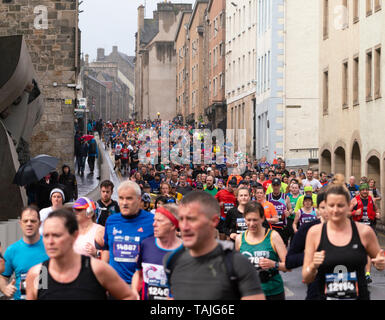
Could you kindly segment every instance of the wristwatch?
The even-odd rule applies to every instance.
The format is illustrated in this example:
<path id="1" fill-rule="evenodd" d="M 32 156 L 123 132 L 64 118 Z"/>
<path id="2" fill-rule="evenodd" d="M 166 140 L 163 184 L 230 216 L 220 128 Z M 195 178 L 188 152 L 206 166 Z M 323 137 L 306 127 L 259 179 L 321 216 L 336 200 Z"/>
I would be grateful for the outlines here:
<path id="1" fill-rule="evenodd" d="M 275 269 L 277 269 L 278 271 L 279 267 L 279 262 L 276 262 L 275 265 Z"/>

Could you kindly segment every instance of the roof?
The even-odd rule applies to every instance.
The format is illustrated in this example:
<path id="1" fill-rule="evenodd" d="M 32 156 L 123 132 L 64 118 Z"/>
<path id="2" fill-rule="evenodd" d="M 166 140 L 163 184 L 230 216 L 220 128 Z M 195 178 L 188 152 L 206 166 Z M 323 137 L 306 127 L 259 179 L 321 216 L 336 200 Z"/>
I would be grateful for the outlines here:
<path id="1" fill-rule="evenodd" d="M 190 18 L 189 24 L 189 28 L 191 28 L 192 23 L 193 19 L 194 21 L 195 15 L 199 6 L 199 4 L 208 4 L 209 0 L 196 0 L 196 2 L 195 2 L 192 14 Z"/>
<path id="2" fill-rule="evenodd" d="M 144 26 L 142 30 L 141 29 L 140 43 L 143 44 L 148 44 L 159 32 L 159 23 L 158 19 L 145 19 L 144 22 Z"/>
<path id="3" fill-rule="evenodd" d="M 102 82 L 94 77 L 88 74 L 87 77 L 101 85 L 105 87 L 107 86 Z"/>
<path id="4" fill-rule="evenodd" d="M 120 57 L 133 67 L 135 66 L 134 62 L 135 56 L 129 56 L 121 52 L 118 52 Z"/>

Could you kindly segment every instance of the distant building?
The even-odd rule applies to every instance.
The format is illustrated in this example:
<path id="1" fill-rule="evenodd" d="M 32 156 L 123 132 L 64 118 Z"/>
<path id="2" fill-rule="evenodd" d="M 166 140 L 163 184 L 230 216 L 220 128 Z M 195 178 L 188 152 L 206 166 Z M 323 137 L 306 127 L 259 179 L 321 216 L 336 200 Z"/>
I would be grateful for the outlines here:
<path id="1" fill-rule="evenodd" d="M 139 6 L 138 11 L 138 30 L 136 34 L 135 84 L 135 113 L 138 120 L 157 118 L 158 111 L 162 120 L 171 120 L 177 116 L 176 101 L 176 54 L 174 48 L 175 35 L 182 12 L 186 10 L 191 10 L 191 4 L 158 3 L 152 19 L 145 19 L 144 14 L 144 6 Z"/>
<path id="2" fill-rule="evenodd" d="M 205 11 L 209 0 L 196 0 L 190 19 L 188 27 L 189 37 L 189 59 L 190 63 L 189 78 L 190 83 L 189 90 L 190 110 L 186 121 L 193 122 L 197 125 L 201 123 L 205 123 L 205 118 L 204 111 L 208 104 L 208 94 L 209 96 L 208 79 L 209 73 L 207 57 L 208 47 L 204 40 L 207 40 L 205 33 Z"/>
<path id="3" fill-rule="evenodd" d="M 182 119 L 186 120 L 186 118 L 190 113 L 190 109 L 189 88 L 190 84 L 189 77 L 190 64 L 189 47 L 190 49 L 188 26 L 192 11 L 191 10 L 182 12 L 176 34 L 175 39 L 175 51 L 177 55 L 176 64 L 176 88 L 177 110 L 177 114 L 182 116 Z"/>
<path id="4" fill-rule="evenodd" d="M 256 91 L 255 88 L 256 66 L 257 24 L 257 1 L 240 0 L 235 2 L 230 1 L 226 1 L 226 74 L 225 85 L 227 104 L 227 128 L 235 130 L 236 133 L 238 129 L 246 129 L 247 134 L 246 145 L 246 152 L 251 155 L 253 151 L 255 136 L 254 123 Z M 235 148 L 238 149 L 238 143 L 237 134 L 235 134 Z"/>
<path id="5" fill-rule="evenodd" d="M 308 166 L 318 162 L 318 151 L 319 143 L 318 138 L 319 126 L 317 118 L 319 101 L 319 67 L 319 37 L 319 26 L 317 22 L 319 18 L 318 0 L 297 0 L 293 1 L 275 0 L 256 1 L 257 6 L 256 27 L 256 102 L 254 118 L 255 124 L 255 154 L 258 159 L 265 155 L 269 161 L 282 156 L 287 162 L 287 166 Z"/>
<path id="6" fill-rule="evenodd" d="M 206 12 L 206 23 L 207 30 L 206 35 L 208 38 L 208 58 L 209 80 L 209 90 L 208 105 L 205 110 L 205 114 L 207 117 L 212 129 L 220 128 L 225 131 L 227 124 L 227 108 L 225 92 L 226 53 L 226 0 L 210 0 Z"/>
<path id="7" fill-rule="evenodd" d="M 119 119 L 127 120 L 133 118 L 134 108 L 134 57 L 130 57 L 125 54 L 118 51 L 118 47 L 114 46 L 110 55 L 108 56 L 105 55 L 105 49 L 99 48 L 97 52 L 97 60 L 89 63 L 87 54 L 82 68 L 83 90 L 83 97 L 87 99 L 88 109 L 90 110 L 87 119 L 95 120 L 101 118 L 106 121 L 115 121 Z"/>

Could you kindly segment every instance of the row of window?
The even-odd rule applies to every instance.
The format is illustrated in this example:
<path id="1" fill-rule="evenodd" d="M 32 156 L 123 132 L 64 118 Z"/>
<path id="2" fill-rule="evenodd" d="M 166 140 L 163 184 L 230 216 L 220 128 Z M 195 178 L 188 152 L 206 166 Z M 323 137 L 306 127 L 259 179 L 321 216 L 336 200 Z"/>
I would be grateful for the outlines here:
<path id="1" fill-rule="evenodd" d="M 381 10 L 381 0 L 342 0 L 342 4 L 337 7 L 333 8 L 333 13 L 335 18 L 333 21 L 334 27 L 341 30 L 349 27 L 350 22 L 351 24 L 349 12 L 352 11 L 353 16 L 352 21 L 353 24 L 358 22 L 360 18 L 360 3 L 365 2 L 366 8 L 365 12 L 367 17 L 380 10 Z M 330 0 L 323 0 L 323 35 L 324 39 L 327 39 L 329 35 L 329 28 L 330 20 L 329 22 L 330 10 Z M 350 9 L 351 4 L 353 7 Z"/>
<path id="2" fill-rule="evenodd" d="M 350 61 L 348 59 L 342 62 L 342 94 L 342 108 L 348 108 L 351 101 L 354 107 L 359 104 L 360 74 L 360 59 L 358 55 L 355 55 Z M 374 48 L 368 49 L 365 54 L 365 100 L 368 102 L 381 97 L 381 47 L 378 46 Z M 323 73 L 323 114 L 326 115 L 328 114 L 330 100 L 329 89 L 330 91 L 329 76 L 329 71 L 327 68 Z M 352 96 L 348 95 L 351 87 Z M 352 76 L 350 76 L 350 69 L 352 69 Z M 353 79 L 351 85 L 349 79 Z"/>
<path id="3" fill-rule="evenodd" d="M 268 52 L 263 55 L 259 58 L 258 58 L 257 79 L 257 94 L 261 94 L 265 92 L 270 89 L 271 85 L 271 51 L 269 50 Z"/>
<path id="4" fill-rule="evenodd" d="M 253 52 L 249 51 L 247 55 L 245 53 L 243 56 L 233 60 L 232 63 L 229 63 L 226 72 L 228 72 L 231 76 L 228 81 L 227 86 L 229 95 L 231 91 L 235 94 L 235 90 L 241 90 L 241 87 L 245 87 L 247 84 L 251 84 L 251 80 L 255 79 L 255 76 L 254 69 L 255 71 L 256 53 L 254 49 Z"/>
<path id="5" fill-rule="evenodd" d="M 225 15 L 223 10 L 216 18 L 214 18 L 212 22 L 211 21 L 209 25 L 210 29 L 210 39 L 215 38 L 220 30 L 225 28 L 225 21 L 224 17 Z"/>

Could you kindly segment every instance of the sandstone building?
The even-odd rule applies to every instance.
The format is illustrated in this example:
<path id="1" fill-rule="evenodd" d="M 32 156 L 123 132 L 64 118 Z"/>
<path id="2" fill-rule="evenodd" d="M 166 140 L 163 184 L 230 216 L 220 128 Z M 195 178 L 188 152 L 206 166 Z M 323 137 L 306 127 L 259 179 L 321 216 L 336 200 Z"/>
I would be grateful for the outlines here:
<path id="1" fill-rule="evenodd" d="M 176 117 L 176 54 L 174 48 L 174 42 L 176 31 L 180 17 L 184 10 L 191 10 L 191 4 L 158 3 L 152 19 L 145 19 L 144 14 L 144 6 L 138 7 L 138 30 L 136 34 L 135 84 L 135 107 L 136 117 L 138 120 L 149 119 L 155 119 L 159 111 L 160 117 L 165 120 L 171 120 Z"/>
<path id="2" fill-rule="evenodd" d="M 0 36 L 23 35 L 35 69 L 37 73 L 37 81 L 44 97 L 44 112 L 39 123 L 34 129 L 30 147 L 32 155 L 43 154 L 48 154 L 60 158 L 60 165 L 66 163 L 73 167 L 74 153 L 74 111 L 77 95 L 76 89 L 77 77 L 79 72 L 80 40 L 80 34 L 78 30 L 78 1 L 60 1 L 42 0 L 37 2 L 20 0 L 2 1 L 0 5 Z"/>

